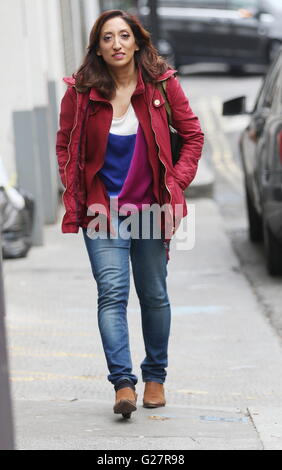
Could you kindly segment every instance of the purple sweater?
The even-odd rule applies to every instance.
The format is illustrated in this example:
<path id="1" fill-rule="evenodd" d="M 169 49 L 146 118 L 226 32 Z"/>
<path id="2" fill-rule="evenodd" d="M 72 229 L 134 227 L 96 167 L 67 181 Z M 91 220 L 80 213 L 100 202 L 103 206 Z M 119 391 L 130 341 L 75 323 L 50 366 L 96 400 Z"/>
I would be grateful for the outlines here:
<path id="1" fill-rule="evenodd" d="M 148 160 L 147 151 L 147 146 L 142 128 L 139 123 L 137 131 L 137 134 L 121 135 L 109 134 L 108 142 L 104 165 L 99 174 L 105 185 L 108 193 L 112 201 L 112 206 L 115 210 L 119 210 L 121 214 L 127 214 L 127 210 L 133 211 L 132 204 L 136 206 L 136 211 L 142 210 L 142 204 L 152 205 L 155 201 L 153 190 L 153 176 L 151 167 Z"/>

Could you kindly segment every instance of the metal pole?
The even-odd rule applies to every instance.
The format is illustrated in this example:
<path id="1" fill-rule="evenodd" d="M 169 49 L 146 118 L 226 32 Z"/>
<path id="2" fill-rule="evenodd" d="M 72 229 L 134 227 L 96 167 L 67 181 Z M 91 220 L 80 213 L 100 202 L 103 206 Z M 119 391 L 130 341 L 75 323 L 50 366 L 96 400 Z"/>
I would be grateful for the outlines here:
<path id="1" fill-rule="evenodd" d="M 14 450 L 14 437 L 12 413 L 11 397 L 9 379 L 8 362 L 7 351 L 5 327 L 4 319 L 5 315 L 5 310 L 4 289 L 2 269 L 2 248 L 0 251 L 0 450 Z M 1 233 L 0 235 L 0 247 L 1 249 Z"/>
<path id="2" fill-rule="evenodd" d="M 158 0 L 149 0 L 148 3 L 150 10 L 150 30 L 152 37 L 152 41 L 156 48 L 158 44 L 159 34 L 159 25 L 157 9 L 158 9 Z"/>

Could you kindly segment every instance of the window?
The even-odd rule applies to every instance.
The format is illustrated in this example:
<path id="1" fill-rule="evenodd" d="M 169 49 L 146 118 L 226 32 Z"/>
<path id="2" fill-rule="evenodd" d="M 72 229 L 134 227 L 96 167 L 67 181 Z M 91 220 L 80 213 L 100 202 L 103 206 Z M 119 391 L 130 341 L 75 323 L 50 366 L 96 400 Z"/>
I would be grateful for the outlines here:
<path id="1" fill-rule="evenodd" d="M 263 85 L 256 104 L 255 109 L 264 108 L 271 108 L 274 100 L 278 93 L 278 87 L 279 83 L 278 82 L 281 75 L 282 69 L 281 58 L 279 58 L 272 66 L 268 75 L 267 76 Z"/>
<path id="2" fill-rule="evenodd" d="M 119 9 L 128 10 L 137 6 L 137 1 L 135 0 L 117 0 L 119 1 L 113 0 L 100 0 L 100 4 L 101 10 L 115 9 Z"/>
<path id="3" fill-rule="evenodd" d="M 264 107 L 272 108 L 271 107 L 273 103 L 273 102 L 277 96 L 279 87 L 278 86 L 278 78 L 280 77 L 281 73 L 281 67 L 277 66 L 273 71 L 268 84 L 266 88 L 264 100 Z"/>
<path id="4" fill-rule="evenodd" d="M 228 8 L 229 9 L 237 10 L 240 9 L 245 9 L 258 10 L 259 8 L 259 1 L 257 0 L 227 0 Z"/>
<path id="5" fill-rule="evenodd" d="M 159 3 L 160 6 L 178 7 L 199 8 L 205 8 L 210 9 L 214 8 L 219 9 L 227 9 L 227 0 L 173 0 L 160 0 Z"/>

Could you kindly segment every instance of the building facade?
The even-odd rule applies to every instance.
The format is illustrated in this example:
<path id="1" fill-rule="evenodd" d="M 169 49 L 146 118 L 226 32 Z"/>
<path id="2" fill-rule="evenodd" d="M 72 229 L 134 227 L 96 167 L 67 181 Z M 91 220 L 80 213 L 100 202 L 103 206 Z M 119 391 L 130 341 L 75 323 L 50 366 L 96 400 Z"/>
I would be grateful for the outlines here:
<path id="1" fill-rule="evenodd" d="M 0 155 L 9 177 L 11 184 L 30 192 L 35 201 L 35 222 L 33 240 L 35 246 L 43 243 L 43 224 L 56 222 L 60 195 L 60 183 L 58 175 L 55 151 L 55 140 L 58 123 L 58 117 L 60 102 L 65 90 L 62 77 L 72 73 L 78 68 L 86 49 L 89 31 L 100 11 L 100 4 L 98 0 L 13 0 L 13 2 L 0 2 L 1 43 L 0 52 L 2 66 L 4 71 L 1 75 L 2 103 L 0 117 L 1 132 L 0 147 Z"/>

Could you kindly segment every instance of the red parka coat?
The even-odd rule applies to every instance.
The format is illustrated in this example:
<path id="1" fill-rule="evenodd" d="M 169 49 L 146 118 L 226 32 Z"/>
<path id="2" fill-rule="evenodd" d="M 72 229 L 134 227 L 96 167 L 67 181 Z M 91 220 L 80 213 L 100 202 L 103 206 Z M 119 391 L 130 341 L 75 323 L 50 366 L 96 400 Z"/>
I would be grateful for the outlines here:
<path id="1" fill-rule="evenodd" d="M 104 208 L 110 226 L 110 219 L 109 200 L 104 184 L 97 174 L 103 165 L 113 113 L 112 105 L 94 87 L 87 93 L 80 93 L 76 91 L 74 78 L 63 79 L 69 86 L 61 102 L 60 125 L 57 135 L 56 151 L 61 179 L 65 189 L 62 197 L 66 211 L 62 223 L 62 233 L 77 233 L 80 227 L 86 227 L 93 217 L 86 214 L 89 202 L 99 204 Z M 183 144 L 179 161 L 173 167 L 170 145 L 170 139 L 164 99 L 159 90 L 151 83 L 144 82 L 140 67 L 137 85 L 131 99 L 132 104 L 145 136 L 148 150 L 148 156 L 153 175 L 153 189 L 156 200 L 161 206 L 166 203 L 170 204 L 174 213 L 176 203 L 183 206 L 183 216 L 187 215 L 187 208 L 183 193 L 184 189 L 189 186 L 195 176 L 199 159 L 201 155 L 204 137 L 198 119 L 191 109 L 189 103 L 175 74 L 175 70 L 169 70 L 159 77 L 158 81 L 167 80 L 166 93 L 171 106 L 173 124 L 183 139 Z"/>

